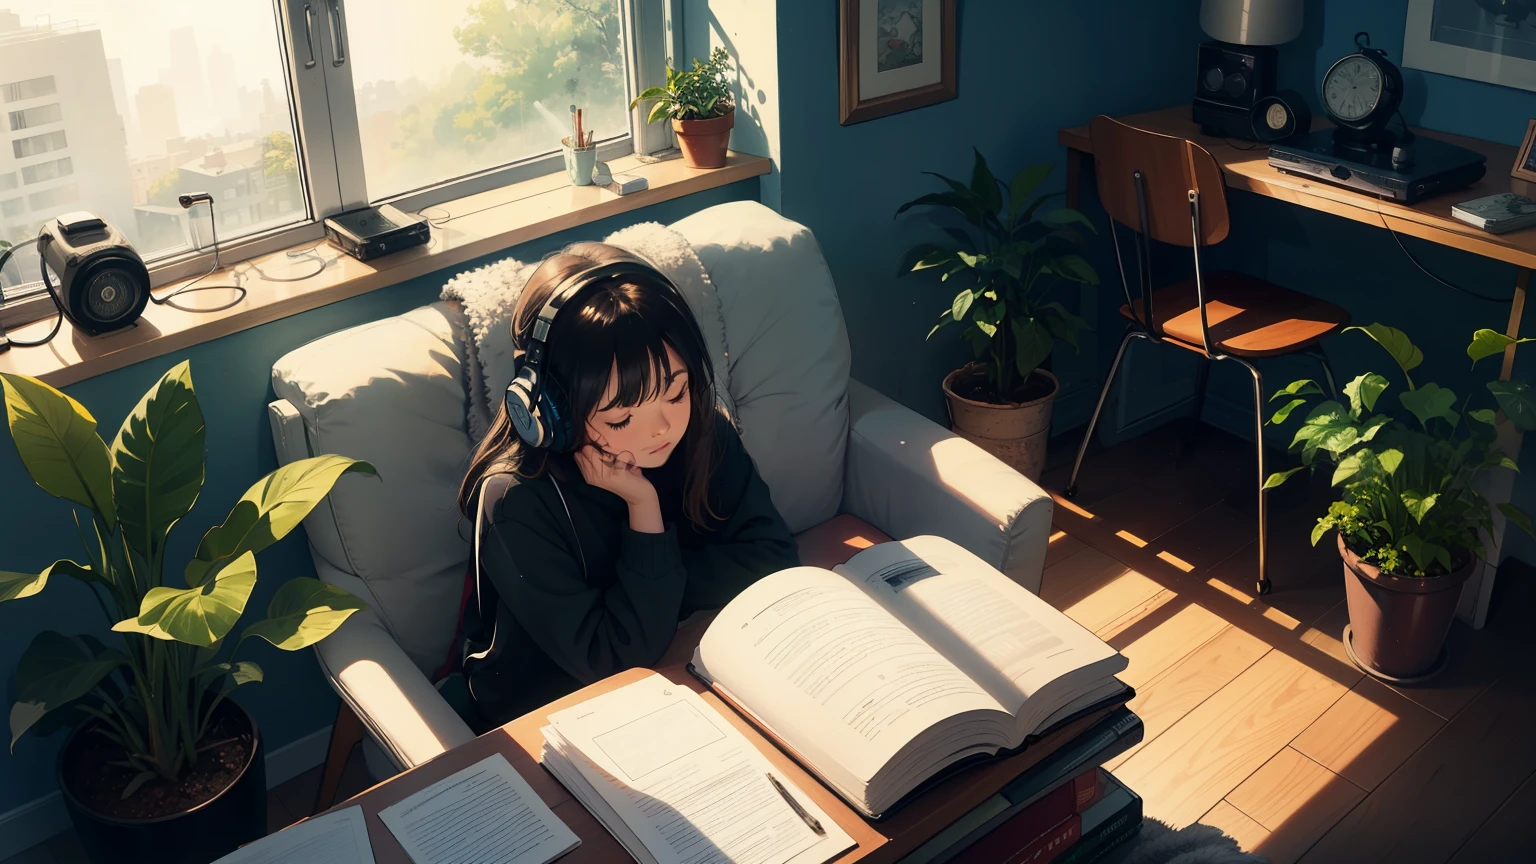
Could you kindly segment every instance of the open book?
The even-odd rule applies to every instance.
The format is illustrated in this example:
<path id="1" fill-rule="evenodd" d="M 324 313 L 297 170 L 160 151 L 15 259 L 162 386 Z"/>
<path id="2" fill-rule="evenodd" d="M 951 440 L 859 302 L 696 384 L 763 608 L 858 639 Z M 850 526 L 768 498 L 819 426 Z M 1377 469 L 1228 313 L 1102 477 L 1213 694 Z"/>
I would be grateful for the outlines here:
<path id="1" fill-rule="evenodd" d="M 1127 666 L 1126 659 L 1101 640 L 963 548 L 941 537 L 924 536 L 870 547 L 833 571 L 796 567 L 767 576 L 742 592 L 714 619 L 694 654 L 693 671 L 788 747 L 801 762 L 865 815 L 878 818 L 923 784 L 957 763 L 1022 748 L 1030 739 L 1087 709 L 1130 698 L 1131 690 L 1113 677 Z"/>

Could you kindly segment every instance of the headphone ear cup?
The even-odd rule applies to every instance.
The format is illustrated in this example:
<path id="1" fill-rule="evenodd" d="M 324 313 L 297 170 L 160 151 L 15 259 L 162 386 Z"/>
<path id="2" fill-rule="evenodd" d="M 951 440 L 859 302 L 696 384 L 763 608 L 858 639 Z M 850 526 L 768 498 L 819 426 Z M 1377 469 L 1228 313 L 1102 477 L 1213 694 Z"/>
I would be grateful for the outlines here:
<path id="1" fill-rule="evenodd" d="M 505 405 L 510 421 L 521 440 L 533 448 L 545 446 L 547 439 L 544 426 L 535 414 L 535 408 L 532 404 L 531 397 L 533 386 L 526 373 L 521 373 L 508 385 L 505 395 Z"/>
<path id="2" fill-rule="evenodd" d="M 574 444 L 575 434 L 566 406 L 567 402 L 564 391 L 553 378 L 547 380 L 539 401 L 540 416 L 548 434 L 547 447 L 556 452 L 566 452 Z"/>

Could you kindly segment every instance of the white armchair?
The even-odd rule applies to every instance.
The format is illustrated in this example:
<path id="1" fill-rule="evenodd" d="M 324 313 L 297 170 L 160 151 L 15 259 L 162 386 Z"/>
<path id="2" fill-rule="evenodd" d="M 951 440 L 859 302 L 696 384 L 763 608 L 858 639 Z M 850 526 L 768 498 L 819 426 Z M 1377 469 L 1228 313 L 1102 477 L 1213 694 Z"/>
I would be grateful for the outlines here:
<path id="1" fill-rule="evenodd" d="M 272 369 L 276 397 L 269 410 L 279 462 L 333 452 L 371 461 L 383 482 L 343 484 L 304 522 L 319 577 L 363 597 L 370 606 L 316 648 L 321 667 L 343 699 L 327 769 L 337 777 L 360 725 L 392 764 L 369 764 L 375 775 L 413 766 L 473 737 L 426 677 L 449 657 L 470 548 L 454 502 L 469 450 L 465 321 L 454 303 L 441 302 L 325 336 L 284 355 Z M 846 513 L 896 537 L 937 533 L 968 548 L 1034 592 L 1039 589 L 1053 503 L 1039 487 L 977 447 L 849 377 L 849 349 L 835 287 L 816 241 L 807 229 L 754 202 L 735 202 L 702 211 L 671 226 L 692 243 L 720 296 L 729 361 L 730 392 L 744 440 L 792 531 L 799 533 Z"/>

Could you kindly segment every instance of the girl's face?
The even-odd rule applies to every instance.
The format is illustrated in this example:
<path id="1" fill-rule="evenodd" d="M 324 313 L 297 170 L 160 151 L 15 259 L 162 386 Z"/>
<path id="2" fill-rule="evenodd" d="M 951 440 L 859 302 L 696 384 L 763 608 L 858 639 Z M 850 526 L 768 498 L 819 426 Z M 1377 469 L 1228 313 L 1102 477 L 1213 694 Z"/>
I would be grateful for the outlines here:
<path id="1" fill-rule="evenodd" d="M 665 464 L 686 432 L 691 418 L 690 384 L 683 358 L 669 345 L 665 345 L 671 370 L 670 379 L 662 382 L 660 395 L 634 406 L 594 411 L 587 419 L 588 437 L 605 451 L 641 468 L 655 468 Z M 618 392 L 619 376 L 616 363 L 599 405 L 609 404 Z"/>

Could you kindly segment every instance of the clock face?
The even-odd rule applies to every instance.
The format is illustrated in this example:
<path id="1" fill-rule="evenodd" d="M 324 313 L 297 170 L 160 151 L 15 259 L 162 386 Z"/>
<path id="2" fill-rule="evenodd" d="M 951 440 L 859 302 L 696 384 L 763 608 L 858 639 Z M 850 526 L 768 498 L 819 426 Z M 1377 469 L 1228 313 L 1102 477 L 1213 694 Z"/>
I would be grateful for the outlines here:
<path id="1" fill-rule="evenodd" d="M 1327 109 L 1338 118 L 1347 121 L 1357 121 L 1367 116 L 1381 100 L 1383 84 L 1381 73 L 1375 64 L 1363 57 L 1354 56 L 1346 58 L 1333 67 L 1326 77 L 1323 86 L 1323 95 Z"/>
<path id="2" fill-rule="evenodd" d="M 1283 104 L 1275 103 L 1268 108 L 1265 115 L 1265 119 L 1266 123 L 1271 130 L 1278 131 L 1283 129 L 1288 120 L 1288 112 Z"/>

